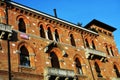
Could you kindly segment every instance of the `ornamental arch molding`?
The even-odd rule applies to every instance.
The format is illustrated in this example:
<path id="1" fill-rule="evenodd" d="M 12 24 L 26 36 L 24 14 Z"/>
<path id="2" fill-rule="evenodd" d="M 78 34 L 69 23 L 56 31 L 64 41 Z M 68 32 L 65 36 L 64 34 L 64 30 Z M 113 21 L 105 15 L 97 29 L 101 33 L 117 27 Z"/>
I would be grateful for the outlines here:
<path id="1" fill-rule="evenodd" d="M 78 74 L 77 67 L 76 66 L 77 63 L 76 63 L 76 59 L 78 59 L 80 63 L 79 65 L 81 65 L 81 71 L 78 73 L 82 75 L 86 75 L 87 72 L 86 71 L 87 70 L 87 65 L 85 64 L 85 62 L 83 58 L 81 55 L 77 54 L 75 54 L 73 58 L 74 65 L 75 67 L 74 67 L 75 72 Z M 81 72 L 81 73 L 80 73 Z"/>
<path id="2" fill-rule="evenodd" d="M 38 24 L 38 28 L 39 27 L 42 25 L 44 30 L 47 30 L 46 24 L 43 22 L 41 20 Z"/>
<path id="3" fill-rule="evenodd" d="M 33 47 L 31 47 L 33 46 L 28 43 L 24 41 L 22 41 L 18 43 L 17 51 L 18 50 L 20 50 L 21 46 L 25 46 L 28 50 L 30 55 L 33 54 L 35 55 L 35 51 Z"/>
<path id="4" fill-rule="evenodd" d="M 23 65 L 21 65 L 21 58 L 20 58 L 22 54 L 21 52 L 21 48 L 25 47 L 26 48 L 28 52 L 29 62 L 30 65 L 27 67 L 35 68 L 35 55 L 36 57 L 35 52 L 33 48 L 34 47 L 30 47 L 32 46 L 28 43 L 24 41 L 21 41 L 18 45 L 17 50 L 19 54 L 19 60 L 18 61 L 21 66 L 25 66 Z M 23 52 L 23 51 L 22 50 L 22 52 Z"/>
<path id="5" fill-rule="evenodd" d="M 19 24 L 19 20 L 21 17 L 24 21 L 26 25 L 26 27 L 30 26 L 30 21 L 27 19 L 28 18 L 22 15 L 18 15 L 16 18 L 16 20 Z"/>
<path id="6" fill-rule="evenodd" d="M 73 58 L 73 63 L 77 57 L 78 58 L 81 64 L 81 65 L 85 66 L 85 62 L 81 55 L 77 54 L 75 54 Z"/>

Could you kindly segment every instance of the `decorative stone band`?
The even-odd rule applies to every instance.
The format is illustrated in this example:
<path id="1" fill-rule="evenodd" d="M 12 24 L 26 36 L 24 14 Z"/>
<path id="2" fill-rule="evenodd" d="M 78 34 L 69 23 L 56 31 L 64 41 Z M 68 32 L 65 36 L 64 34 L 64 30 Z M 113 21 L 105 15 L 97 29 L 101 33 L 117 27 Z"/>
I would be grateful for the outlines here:
<path id="1" fill-rule="evenodd" d="M 45 75 L 52 75 L 50 76 L 54 75 L 53 76 L 66 77 L 73 77 L 74 79 L 75 74 L 73 70 L 64 69 L 54 68 L 49 67 L 45 68 L 45 73 L 44 71 Z"/>
<path id="2" fill-rule="evenodd" d="M 6 24 L 0 23 L 0 30 L 3 31 L 7 32 L 12 33 L 12 29 L 11 26 Z"/>
<path id="3" fill-rule="evenodd" d="M 86 48 L 87 53 L 100 56 L 107 57 L 105 53 L 104 52 L 93 49 L 89 48 Z"/>
<path id="4" fill-rule="evenodd" d="M 0 39 L 5 38 L 5 39 L 9 39 L 10 41 L 12 34 L 12 30 L 11 26 L 6 24 L 0 23 Z M 7 36 L 8 37 L 5 37 L 5 33 Z"/>

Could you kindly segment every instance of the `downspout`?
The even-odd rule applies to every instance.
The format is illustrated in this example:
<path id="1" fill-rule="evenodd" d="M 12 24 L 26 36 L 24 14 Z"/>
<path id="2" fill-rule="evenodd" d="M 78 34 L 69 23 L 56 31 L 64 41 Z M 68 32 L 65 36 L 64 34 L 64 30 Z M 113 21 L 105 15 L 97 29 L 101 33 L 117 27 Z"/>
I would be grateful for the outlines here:
<path id="1" fill-rule="evenodd" d="M 92 74 L 93 80 L 95 80 L 94 73 L 93 75 L 92 67 L 90 63 L 90 62 L 89 58 L 88 61 L 90 68 Z"/>
<path id="2" fill-rule="evenodd" d="M 11 40 L 7 39 L 7 43 L 8 53 L 8 74 L 9 80 L 11 80 L 11 65 L 10 52 L 10 41 Z M 5 0 L 6 6 L 5 10 L 6 12 L 6 24 L 8 25 L 9 24 L 8 17 L 8 1 L 11 1 L 9 0 Z"/>
<path id="3" fill-rule="evenodd" d="M 94 73 L 93 75 L 92 67 L 90 63 L 89 59 L 86 58 L 88 61 L 90 68 L 92 75 L 93 80 L 95 80 Z M 83 39 L 84 48 L 86 48 L 86 47 L 83 35 L 81 33 L 82 41 Z"/>

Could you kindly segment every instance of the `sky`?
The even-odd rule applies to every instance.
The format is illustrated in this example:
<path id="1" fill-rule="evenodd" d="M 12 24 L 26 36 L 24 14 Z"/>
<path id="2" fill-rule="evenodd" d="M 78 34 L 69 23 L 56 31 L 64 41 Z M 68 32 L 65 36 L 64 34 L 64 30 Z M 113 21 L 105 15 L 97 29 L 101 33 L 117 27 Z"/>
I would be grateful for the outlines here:
<path id="1" fill-rule="evenodd" d="M 120 0 L 46 0 L 48 1 L 42 0 L 11 0 L 21 4 L 28 6 L 32 8 L 40 11 L 54 16 L 53 8 L 57 10 L 57 14 L 58 18 L 69 21 L 70 22 L 77 24 L 78 22 L 83 24 L 81 25 L 84 26 L 90 22 L 91 20 L 96 19 L 100 21 L 113 27 L 117 28 L 117 30 L 112 34 L 114 34 L 114 38 L 118 49 L 120 54 Z"/>

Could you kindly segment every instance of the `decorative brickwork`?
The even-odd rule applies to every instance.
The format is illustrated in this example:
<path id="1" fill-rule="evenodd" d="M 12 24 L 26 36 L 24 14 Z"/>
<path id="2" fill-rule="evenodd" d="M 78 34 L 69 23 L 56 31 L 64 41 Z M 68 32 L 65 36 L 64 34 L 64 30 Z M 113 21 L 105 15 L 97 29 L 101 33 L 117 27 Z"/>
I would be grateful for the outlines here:
<path id="1" fill-rule="evenodd" d="M 101 22 L 97 20 L 93 20 L 84 27 L 84 28 L 63 20 L 47 14 L 38 11 L 27 7 L 17 3 L 8 1 L 9 6 L 8 11 L 8 22 L 12 29 L 7 29 L 10 31 L 6 32 L 0 25 L 0 36 L 2 36 L 0 42 L 0 76 L 0 80 L 8 80 L 8 61 L 7 52 L 8 54 L 7 40 L 5 39 L 9 34 L 9 33 L 13 36 L 11 37 L 10 38 L 10 44 L 9 49 L 10 47 L 11 69 L 11 74 L 12 80 L 119 80 L 120 78 L 120 56 L 117 49 L 116 45 L 114 41 L 113 31 L 117 30 L 115 28 Z M 3 25 L 2 23 L 6 24 L 6 15 L 5 8 L 6 4 L 4 1 L 0 1 L 0 24 Z"/>

